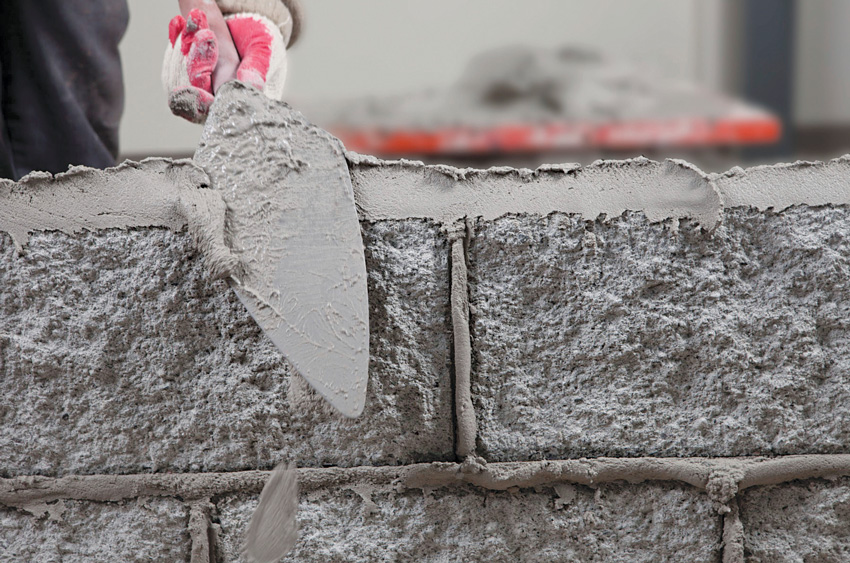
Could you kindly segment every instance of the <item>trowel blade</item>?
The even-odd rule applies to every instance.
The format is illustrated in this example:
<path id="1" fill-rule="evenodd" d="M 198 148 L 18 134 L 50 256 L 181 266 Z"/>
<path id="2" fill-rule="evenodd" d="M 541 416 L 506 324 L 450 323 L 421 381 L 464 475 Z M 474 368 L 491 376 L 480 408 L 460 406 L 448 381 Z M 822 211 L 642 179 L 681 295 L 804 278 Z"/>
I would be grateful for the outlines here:
<path id="1" fill-rule="evenodd" d="M 367 278 L 362 240 L 349 172 L 341 143 L 283 103 L 272 101 L 253 88 L 234 82 L 219 89 L 194 160 L 207 171 L 214 189 L 220 190 L 228 206 L 227 225 L 228 243 L 246 268 L 234 289 L 255 320 L 304 379 L 346 417 L 358 417 L 364 408 L 368 381 L 369 343 Z"/>

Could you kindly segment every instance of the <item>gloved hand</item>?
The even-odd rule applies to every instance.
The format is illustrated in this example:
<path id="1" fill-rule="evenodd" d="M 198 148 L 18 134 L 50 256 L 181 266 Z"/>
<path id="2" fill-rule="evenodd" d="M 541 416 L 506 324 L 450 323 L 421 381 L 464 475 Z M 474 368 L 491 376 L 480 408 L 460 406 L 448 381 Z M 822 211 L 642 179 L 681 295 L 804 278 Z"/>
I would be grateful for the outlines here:
<path id="1" fill-rule="evenodd" d="M 195 123 L 204 123 L 214 98 L 212 88 L 212 74 L 218 60 L 218 45 L 214 34 L 209 28 L 206 15 L 200 10 L 195 9 L 190 12 L 188 21 L 179 15 L 172 19 L 169 25 L 169 36 L 170 44 L 167 48 L 163 64 L 162 77 L 163 85 L 168 93 L 168 103 L 172 113 Z"/>
<path id="2" fill-rule="evenodd" d="M 212 86 L 212 75 L 218 59 L 218 50 L 215 36 L 209 28 L 205 14 L 199 10 L 191 10 L 188 21 L 178 15 L 171 22 L 169 28 L 170 45 L 167 47 L 163 67 L 163 84 L 169 94 L 169 106 L 174 114 L 196 123 L 201 123 L 205 121 L 214 98 Z M 236 78 L 257 88 L 273 99 L 280 100 L 283 94 L 287 68 L 285 42 L 279 27 L 269 19 L 259 14 L 235 13 L 225 18 L 240 58 L 236 73 Z"/>

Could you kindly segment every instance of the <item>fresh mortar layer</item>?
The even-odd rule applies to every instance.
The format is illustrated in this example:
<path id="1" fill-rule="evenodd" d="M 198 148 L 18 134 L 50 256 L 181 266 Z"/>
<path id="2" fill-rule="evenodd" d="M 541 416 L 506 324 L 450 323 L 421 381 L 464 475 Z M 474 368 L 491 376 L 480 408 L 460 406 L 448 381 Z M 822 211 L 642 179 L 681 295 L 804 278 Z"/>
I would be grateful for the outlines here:
<path id="1" fill-rule="evenodd" d="M 692 164 L 676 159 L 660 163 L 643 158 L 621 161 L 599 161 L 587 166 L 573 164 L 545 165 L 535 170 L 498 167 L 484 170 L 425 164 L 417 161 L 388 161 L 348 152 L 357 203 L 363 217 L 370 220 L 428 217 L 446 224 L 465 218 L 491 220 L 510 214 L 545 216 L 552 213 L 576 214 L 589 221 L 603 217 L 617 217 L 626 211 L 643 212 L 651 223 L 690 218 L 709 231 L 715 229 L 725 209 L 747 207 L 778 212 L 795 205 L 850 205 L 850 155 L 825 162 L 800 162 L 742 169 L 736 168 L 722 174 L 705 174 Z"/>
<path id="2" fill-rule="evenodd" d="M 38 172 L 31 173 L 16 183 L 0 178 L 0 230 L 10 234 L 19 250 L 27 243 L 30 233 L 40 231 L 58 231 L 68 234 L 112 228 L 151 227 L 167 227 L 177 232 L 187 226 L 199 249 L 203 251 L 207 265 L 214 278 L 226 277 L 236 266 L 236 261 L 225 242 L 225 205 L 220 196 L 208 188 L 209 180 L 205 172 L 189 160 L 151 158 L 139 163 L 128 161 L 115 168 L 100 170 L 76 166 L 63 173 L 55 175 Z"/>
<path id="3" fill-rule="evenodd" d="M 706 175 L 689 163 L 671 160 L 661 163 L 642 158 L 623 161 L 601 161 L 585 167 L 574 165 L 546 165 L 535 170 L 507 168 L 480 170 L 427 165 L 413 161 L 387 161 L 347 152 L 358 211 L 363 221 L 426 218 L 448 225 L 467 217 L 492 220 L 508 214 L 546 215 L 556 212 L 581 215 L 585 220 L 618 216 L 627 211 L 643 212 L 651 223 L 690 218 L 709 231 L 715 229 L 725 208 L 750 207 L 778 212 L 795 205 L 850 205 L 850 155 L 827 162 L 785 164 L 733 170 L 723 174 Z M 204 171 L 187 161 L 148 159 L 140 164 L 131 162 L 103 171 L 78 167 L 59 175 L 33 173 L 16 183 L 0 179 L 0 230 L 10 233 L 19 247 L 26 244 L 28 232 L 56 230 L 69 233 L 113 227 L 164 226 L 178 230 L 188 223 L 191 211 L 181 206 L 191 188 L 199 190 L 214 212 L 218 209 L 219 194 L 201 188 L 209 183 Z M 199 240 L 224 240 L 224 229 L 218 214 L 196 217 Z"/>
<path id="4" fill-rule="evenodd" d="M 850 455 L 805 455 L 774 458 L 709 459 L 705 458 L 605 458 L 536 462 L 487 463 L 471 456 L 463 464 L 439 462 L 401 466 L 298 469 L 299 489 L 308 493 L 322 490 L 368 486 L 381 491 L 431 490 L 468 485 L 487 490 L 502 491 L 532 488 L 563 483 L 596 487 L 602 484 L 626 481 L 632 484 L 665 481 L 687 484 L 706 492 L 719 508 L 746 489 L 809 479 L 832 479 L 850 474 Z M 63 499 L 117 502 L 139 497 L 178 497 L 190 501 L 234 494 L 259 494 L 269 476 L 270 471 L 246 471 L 242 472 L 213 473 L 68 476 L 60 478 L 29 476 L 0 480 L 0 504 L 24 509 L 39 515 L 49 511 L 51 504 Z"/>

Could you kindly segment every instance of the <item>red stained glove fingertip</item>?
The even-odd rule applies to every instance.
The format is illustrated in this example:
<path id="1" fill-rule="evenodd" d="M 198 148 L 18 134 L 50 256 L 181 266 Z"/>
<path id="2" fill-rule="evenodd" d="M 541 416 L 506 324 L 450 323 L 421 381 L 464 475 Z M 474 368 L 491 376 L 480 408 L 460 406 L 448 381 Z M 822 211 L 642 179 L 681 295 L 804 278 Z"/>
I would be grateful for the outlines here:
<path id="1" fill-rule="evenodd" d="M 192 86 L 211 93 L 212 91 L 212 75 L 218 59 L 218 47 L 214 33 L 208 29 L 201 29 L 194 37 L 193 43 L 187 57 L 187 70 Z"/>
<path id="2" fill-rule="evenodd" d="M 189 18 L 187 24 L 187 28 L 191 33 L 201 29 L 209 28 L 206 14 L 201 9 L 192 9 L 189 14 Z"/>
<path id="3" fill-rule="evenodd" d="M 169 24 L 169 39 L 172 47 L 174 47 L 177 39 L 186 27 L 186 21 L 181 15 L 177 15 L 171 20 Z"/>
<path id="4" fill-rule="evenodd" d="M 189 17 L 182 32 L 181 41 L 181 46 L 183 55 L 188 55 L 191 47 L 195 41 L 197 35 L 202 33 L 206 30 L 209 30 L 207 19 L 205 13 L 198 9 L 194 9 L 189 13 Z"/>

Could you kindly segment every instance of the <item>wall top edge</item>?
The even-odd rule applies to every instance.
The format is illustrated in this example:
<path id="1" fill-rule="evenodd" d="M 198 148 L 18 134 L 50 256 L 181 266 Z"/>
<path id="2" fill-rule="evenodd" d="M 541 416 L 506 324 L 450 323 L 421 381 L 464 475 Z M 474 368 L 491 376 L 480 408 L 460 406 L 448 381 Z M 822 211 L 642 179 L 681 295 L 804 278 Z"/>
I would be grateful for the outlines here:
<path id="1" fill-rule="evenodd" d="M 655 161 L 642 157 L 625 160 L 600 160 L 585 166 L 570 163 L 543 165 L 536 169 L 497 167 L 486 169 L 462 168 L 404 160 L 393 161 L 346 152 L 360 218 L 368 221 L 418 219 L 430 219 L 447 225 L 466 218 L 494 219 L 513 214 L 549 215 L 556 212 L 578 214 L 591 221 L 601 216 L 616 217 L 628 211 L 645 213 L 651 222 L 691 219 L 710 232 L 720 224 L 724 209 L 743 207 L 780 211 L 796 205 L 850 205 L 850 154 L 828 161 L 782 163 L 748 168 L 735 167 L 724 173 L 708 174 L 684 160 Z M 104 228 L 165 227 L 181 230 L 188 223 L 178 202 L 185 188 L 207 188 L 211 183 L 206 173 L 190 159 L 147 158 L 139 162 L 130 161 L 102 170 L 77 166 L 57 175 L 35 171 L 17 182 L 0 179 L 0 231 L 9 232 L 19 247 L 26 243 L 29 232 L 55 230 L 71 233 Z"/>

